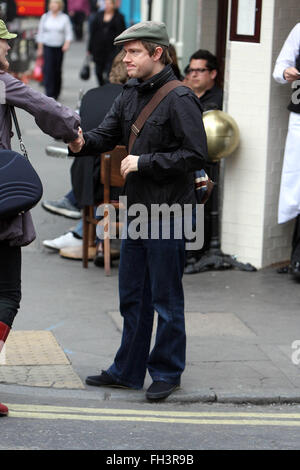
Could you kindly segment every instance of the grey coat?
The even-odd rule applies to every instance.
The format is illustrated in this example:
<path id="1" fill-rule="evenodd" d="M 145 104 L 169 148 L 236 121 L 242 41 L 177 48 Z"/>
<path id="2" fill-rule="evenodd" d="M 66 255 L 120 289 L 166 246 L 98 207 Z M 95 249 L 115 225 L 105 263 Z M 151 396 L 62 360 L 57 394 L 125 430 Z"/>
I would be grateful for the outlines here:
<path id="1" fill-rule="evenodd" d="M 36 123 L 41 130 L 52 137 L 69 142 L 73 140 L 77 137 L 77 130 L 80 123 L 79 115 L 74 112 L 69 108 L 61 104 L 26 85 L 9 74 L 5 72 L 0 73 L 0 149 L 11 149 L 12 123 L 8 104 L 17 108 L 21 108 L 33 115 Z M 28 244 L 35 239 L 35 232 L 30 213 L 29 212 L 6 221 L 0 220 L 0 240 L 9 240 L 11 246 L 23 246 Z"/>

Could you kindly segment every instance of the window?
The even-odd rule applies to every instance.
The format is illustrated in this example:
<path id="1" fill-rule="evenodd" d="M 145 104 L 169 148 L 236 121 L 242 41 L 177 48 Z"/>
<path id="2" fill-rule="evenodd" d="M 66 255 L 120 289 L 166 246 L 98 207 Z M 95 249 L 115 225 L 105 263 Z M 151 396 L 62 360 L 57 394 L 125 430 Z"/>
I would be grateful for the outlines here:
<path id="1" fill-rule="evenodd" d="M 260 42 L 261 19 L 262 5 L 262 0 L 232 0 L 231 14 L 230 41 L 256 42 L 256 43 Z"/>

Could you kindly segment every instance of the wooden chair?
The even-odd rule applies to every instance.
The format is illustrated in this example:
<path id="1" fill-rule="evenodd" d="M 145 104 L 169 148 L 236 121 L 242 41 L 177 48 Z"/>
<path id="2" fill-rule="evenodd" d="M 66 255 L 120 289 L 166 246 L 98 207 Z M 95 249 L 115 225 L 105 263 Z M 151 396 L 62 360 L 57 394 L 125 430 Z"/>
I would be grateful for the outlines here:
<path id="1" fill-rule="evenodd" d="M 104 267 L 106 275 L 110 275 L 111 258 L 109 228 L 109 205 L 111 205 L 115 208 L 119 208 L 119 202 L 111 200 L 110 193 L 111 187 L 123 187 L 124 183 L 124 180 L 120 173 L 121 162 L 127 155 L 126 146 L 117 146 L 112 151 L 101 154 L 100 179 L 102 185 L 103 183 L 103 202 L 98 206 L 103 206 L 104 214 L 104 218 L 102 222 L 95 218 L 95 206 L 85 206 L 83 210 L 83 267 L 88 269 L 88 250 L 89 246 L 94 246 L 95 242 L 96 228 L 97 224 L 105 224 L 104 229 Z M 119 228 L 119 224 L 117 224 L 117 228 Z"/>

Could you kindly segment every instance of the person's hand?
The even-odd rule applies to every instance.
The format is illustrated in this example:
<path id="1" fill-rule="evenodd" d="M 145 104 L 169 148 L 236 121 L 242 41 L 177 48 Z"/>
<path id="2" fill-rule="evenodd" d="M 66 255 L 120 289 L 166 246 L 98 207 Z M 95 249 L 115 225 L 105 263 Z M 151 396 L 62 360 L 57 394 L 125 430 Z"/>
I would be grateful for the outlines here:
<path id="1" fill-rule="evenodd" d="M 285 68 L 283 75 L 286 81 L 287 81 L 290 83 L 295 81 L 296 80 L 300 79 L 300 74 L 298 70 L 294 67 L 290 67 L 286 69 Z"/>
<path id="2" fill-rule="evenodd" d="M 69 49 L 70 46 L 70 42 L 68 41 L 66 41 L 62 47 L 62 51 L 65 52 Z"/>
<path id="3" fill-rule="evenodd" d="M 121 163 L 121 167 L 120 171 L 121 175 L 125 180 L 127 175 L 127 174 L 131 172 L 138 171 L 138 162 L 139 156 L 132 155 L 128 155 L 125 159 L 123 159 Z"/>
<path id="4" fill-rule="evenodd" d="M 37 58 L 42 57 L 43 55 L 43 45 L 41 44 L 39 44 L 37 49 L 36 54 Z"/>
<path id="5" fill-rule="evenodd" d="M 80 152 L 85 143 L 83 136 L 82 130 L 79 126 L 78 131 L 78 137 L 74 140 L 72 142 L 68 143 L 68 145 L 70 149 L 73 153 L 76 153 Z"/>

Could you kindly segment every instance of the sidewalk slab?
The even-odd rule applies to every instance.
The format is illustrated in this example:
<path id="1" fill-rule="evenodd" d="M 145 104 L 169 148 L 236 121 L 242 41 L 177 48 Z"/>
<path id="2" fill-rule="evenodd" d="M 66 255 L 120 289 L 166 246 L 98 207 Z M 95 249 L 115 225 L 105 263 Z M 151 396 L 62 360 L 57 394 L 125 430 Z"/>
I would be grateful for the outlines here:
<path id="1" fill-rule="evenodd" d="M 70 362 L 57 342 L 53 334 L 48 331 L 12 331 L 9 336 L 5 345 L 0 354 L 0 383 L 27 385 L 33 387 L 44 387 L 82 389 L 84 387 L 80 379 L 71 366 Z"/>

